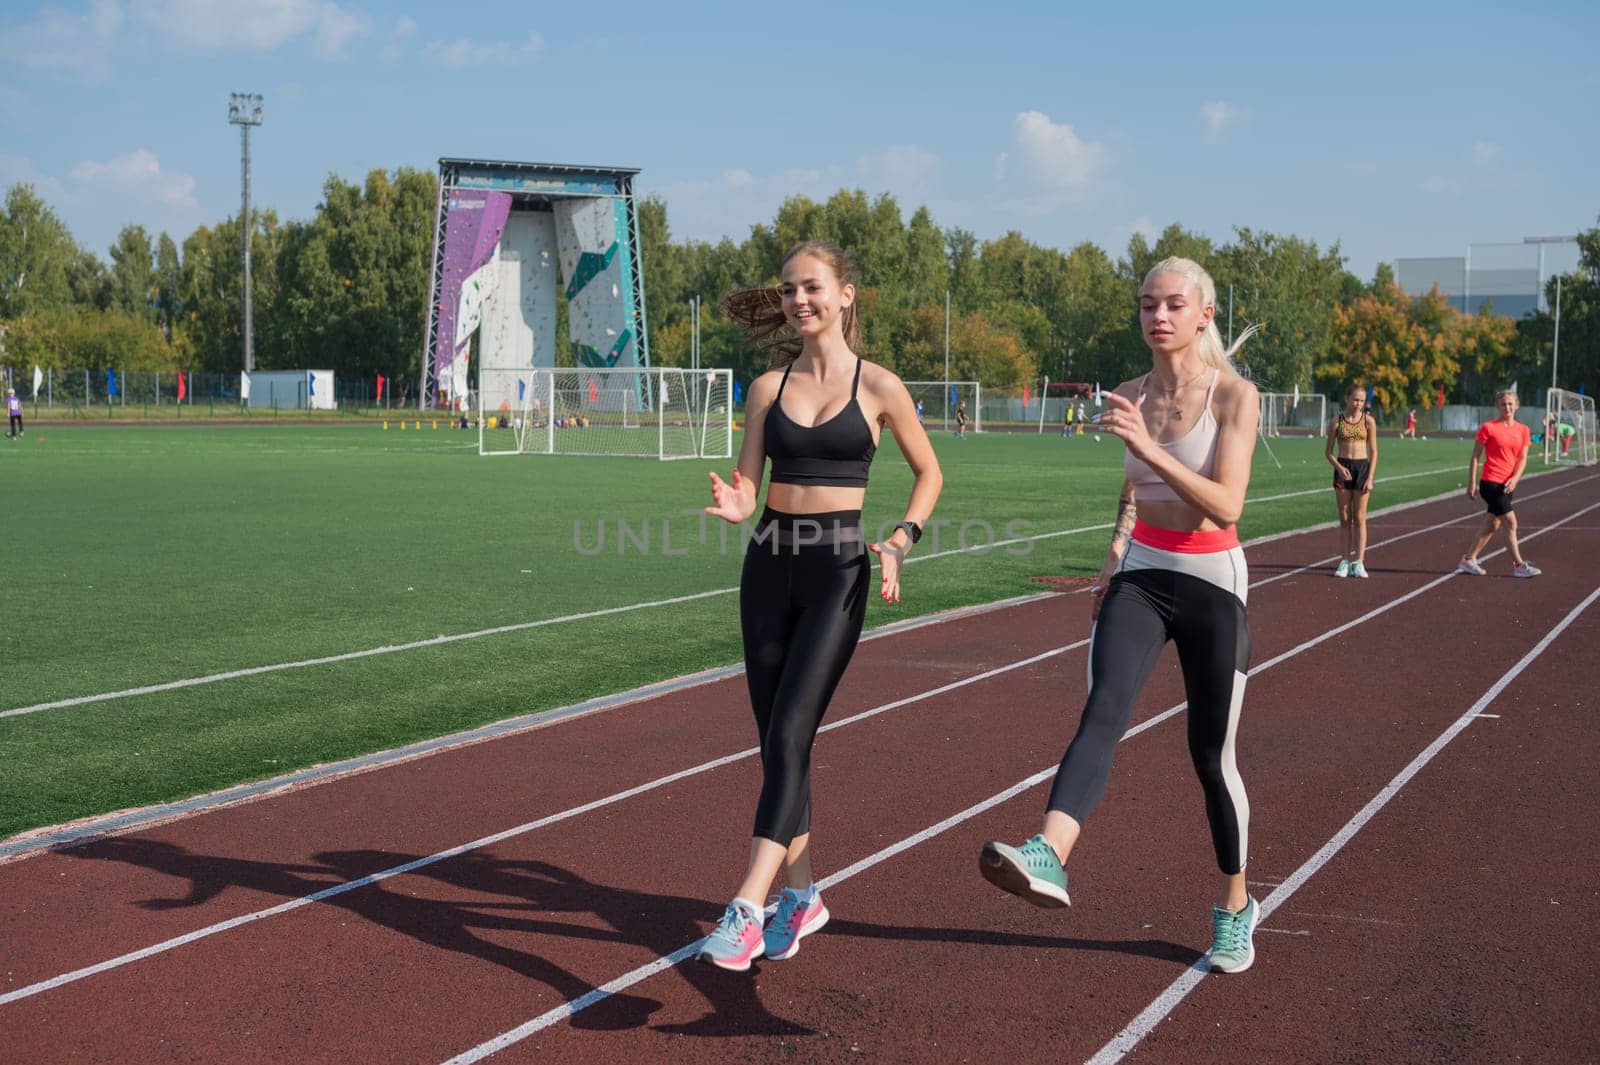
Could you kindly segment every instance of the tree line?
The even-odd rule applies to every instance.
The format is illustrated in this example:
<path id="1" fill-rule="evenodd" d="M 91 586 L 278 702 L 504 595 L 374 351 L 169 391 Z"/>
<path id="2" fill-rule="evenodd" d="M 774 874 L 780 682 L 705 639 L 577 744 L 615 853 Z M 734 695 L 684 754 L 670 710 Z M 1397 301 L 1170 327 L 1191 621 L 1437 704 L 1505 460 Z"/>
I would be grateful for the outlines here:
<path id="1" fill-rule="evenodd" d="M 673 240 L 665 202 L 648 197 L 637 204 L 651 357 L 654 365 L 683 366 L 690 359 L 691 298 L 701 297 L 700 365 L 729 367 L 746 383 L 764 368 L 764 355 L 751 349 L 715 304 L 728 289 L 774 283 L 785 250 L 804 239 L 829 239 L 850 250 L 857 264 L 865 353 L 910 380 L 943 378 L 948 299 L 950 376 L 1000 388 L 1052 380 L 1111 384 L 1149 365 L 1135 310 L 1138 287 L 1149 266 L 1173 254 L 1203 263 L 1217 281 L 1219 323 L 1225 334 L 1256 322 L 1264 326 L 1241 356 L 1263 390 L 1342 392 L 1348 381 L 1370 382 L 1385 409 L 1432 404 L 1442 386 L 1449 401 L 1481 403 L 1507 381 L 1548 382 L 1556 323 L 1543 311 L 1518 320 L 1456 311 L 1438 291 L 1413 298 L 1400 291 L 1387 263 L 1366 281 L 1349 272 L 1339 246 L 1240 226 L 1222 243 L 1172 224 L 1152 240 L 1136 233 L 1118 258 L 1089 241 L 1063 251 L 1012 232 L 985 242 L 963 228 L 941 228 L 924 205 L 907 216 L 893 197 L 843 188 L 823 202 L 793 196 L 741 242 Z M 242 364 L 240 219 L 235 215 L 176 240 L 132 224 L 122 229 L 105 260 L 80 245 L 31 185 L 10 187 L 0 217 L 0 366 L 101 370 L 230 372 Z M 284 222 L 271 209 L 252 212 L 252 286 L 256 363 L 260 369 L 330 368 L 341 377 L 417 378 L 424 346 L 437 177 L 426 170 L 371 171 L 360 186 L 330 174 L 312 219 Z M 1600 227 L 1580 235 L 1581 268 L 1562 280 L 1561 384 L 1594 388 L 1600 364 Z M 558 328 L 557 365 L 573 364 L 565 329 Z"/>

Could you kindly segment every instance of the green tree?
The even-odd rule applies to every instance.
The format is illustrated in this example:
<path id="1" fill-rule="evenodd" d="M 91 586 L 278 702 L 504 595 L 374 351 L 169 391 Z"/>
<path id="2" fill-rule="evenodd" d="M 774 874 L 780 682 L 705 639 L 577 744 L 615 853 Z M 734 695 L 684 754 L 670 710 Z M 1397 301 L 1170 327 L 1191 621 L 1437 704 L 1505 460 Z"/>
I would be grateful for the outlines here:
<path id="1" fill-rule="evenodd" d="M 72 277 L 74 265 L 83 253 L 66 227 L 30 185 L 18 183 L 6 192 L 4 213 L 0 213 L 0 318 L 17 318 L 27 313 L 74 303 Z"/>
<path id="2" fill-rule="evenodd" d="M 148 233 L 141 225 L 129 225 L 122 229 L 110 250 L 111 266 L 110 274 L 112 305 L 128 314 L 155 318 L 158 299 L 158 282 L 154 261 L 154 250 Z"/>

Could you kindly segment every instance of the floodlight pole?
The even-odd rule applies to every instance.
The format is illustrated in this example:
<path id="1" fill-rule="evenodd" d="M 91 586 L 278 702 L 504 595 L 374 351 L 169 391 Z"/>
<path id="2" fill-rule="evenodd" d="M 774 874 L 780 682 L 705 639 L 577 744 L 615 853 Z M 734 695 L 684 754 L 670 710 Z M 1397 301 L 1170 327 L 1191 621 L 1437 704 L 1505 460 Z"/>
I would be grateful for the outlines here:
<path id="1" fill-rule="evenodd" d="M 944 379 L 943 398 L 945 414 L 943 428 L 948 429 L 949 421 L 950 367 L 950 292 L 947 288 L 945 296 Z"/>
<path id="2" fill-rule="evenodd" d="M 1557 274 L 1556 279 L 1556 306 L 1554 320 L 1554 338 L 1552 358 L 1552 366 L 1551 389 L 1557 388 L 1557 371 L 1559 351 L 1559 331 L 1561 315 L 1561 275 Z"/>
<path id="3" fill-rule="evenodd" d="M 240 216 L 242 233 L 242 290 L 243 370 L 248 373 L 253 371 L 253 327 L 250 247 L 253 227 L 250 214 L 249 181 L 250 175 L 249 128 L 262 123 L 262 97 L 258 94 L 232 93 L 229 99 L 229 122 L 241 128 L 242 207 Z"/>

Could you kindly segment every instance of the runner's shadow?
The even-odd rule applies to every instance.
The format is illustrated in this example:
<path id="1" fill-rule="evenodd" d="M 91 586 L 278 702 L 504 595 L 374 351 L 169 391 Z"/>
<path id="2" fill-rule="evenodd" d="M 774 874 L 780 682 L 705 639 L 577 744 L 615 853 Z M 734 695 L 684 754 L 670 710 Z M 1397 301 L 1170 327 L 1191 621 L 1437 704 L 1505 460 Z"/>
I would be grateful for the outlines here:
<path id="1" fill-rule="evenodd" d="M 1003 933 L 984 929 L 882 925 L 851 921 L 831 920 L 827 926 L 827 934 L 896 941 L 933 942 L 1072 951 L 1092 951 L 1118 953 L 1170 962 L 1180 968 L 1188 968 L 1203 955 L 1191 947 L 1158 939 L 1109 940 L 1031 934 Z"/>
<path id="2" fill-rule="evenodd" d="M 642 1027 L 662 1003 L 622 991 L 595 999 L 596 986 L 553 960 L 571 940 L 634 945 L 662 957 L 701 939 L 716 916 L 714 905 L 702 899 L 646 893 L 594 882 L 552 863 L 500 859 L 480 850 L 351 887 L 345 886 L 421 860 L 420 856 L 373 850 L 328 851 L 313 855 L 314 864 L 265 862 L 192 852 L 175 844 L 131 837 L 112 837 L 62 852 L 83 859 L 119 861 L 188 882 L 183 895 L 140 900 L 140 908 L 160 911 L 199 906 L 232 891 L 294 900 L 316 895 L 315 905 L 332 907 L 440 950 L 487 961 L 552 989 L 566 1005 L 589 996 L 591 1002 L 568 1018 L 574 1027 L 612 1030 Z M 756 994 L 751 974 L 731 974 L 691 961 L 678 967 L 683 977 L 710 1004 L 706 1034 L 808 1034 L 812 1031 L 771 1014 Z"/>

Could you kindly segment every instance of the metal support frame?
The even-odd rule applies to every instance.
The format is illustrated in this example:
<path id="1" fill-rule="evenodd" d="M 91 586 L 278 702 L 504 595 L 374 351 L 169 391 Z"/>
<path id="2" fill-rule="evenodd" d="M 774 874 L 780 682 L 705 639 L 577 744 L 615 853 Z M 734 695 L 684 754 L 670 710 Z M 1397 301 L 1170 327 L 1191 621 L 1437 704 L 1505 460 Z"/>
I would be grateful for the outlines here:
<path id="1" fill-rule="evenodd" d="M 633 181 L 638 169 L 441 157 L 440 163 L 429 302 L 418 399 L 418 410 L 432 409 L 438 402 L 438 383 L 434 361 L 439 323 L 439 297 L 443 284 L 447 203 L 451 190 L 474 189 L 507 192 L 513 196 L 513 211 L 563 199 L 586 198 L 622 199 L 627 213 L 626 237 L 632 264 L 633 326 L 637 340 L 639 368 L 650 367 L 642 251 Z M 576 190 L 570 184 L 585 181 L 592 183 L 592 190 Z"/>

